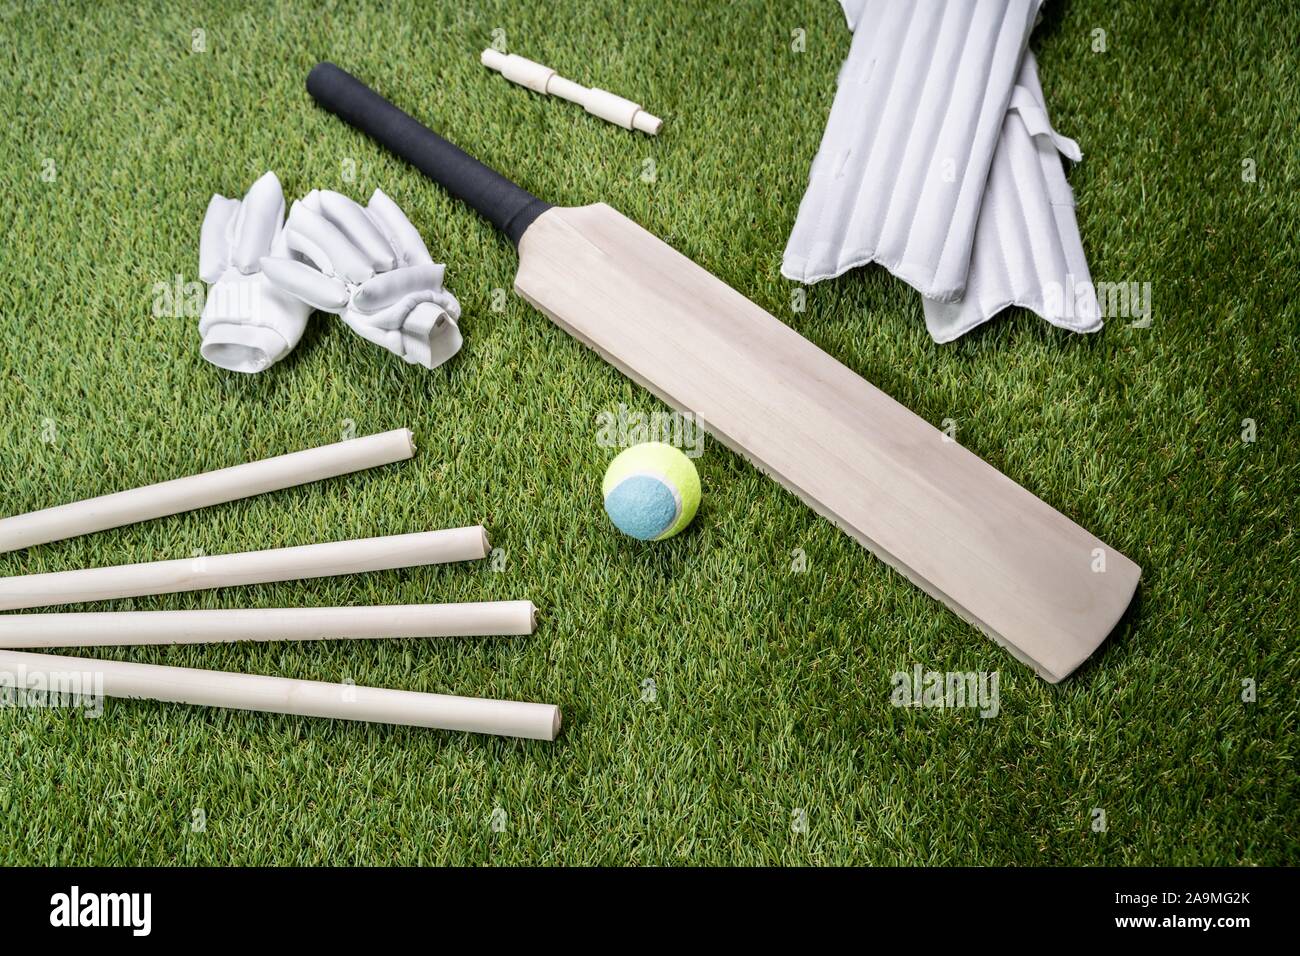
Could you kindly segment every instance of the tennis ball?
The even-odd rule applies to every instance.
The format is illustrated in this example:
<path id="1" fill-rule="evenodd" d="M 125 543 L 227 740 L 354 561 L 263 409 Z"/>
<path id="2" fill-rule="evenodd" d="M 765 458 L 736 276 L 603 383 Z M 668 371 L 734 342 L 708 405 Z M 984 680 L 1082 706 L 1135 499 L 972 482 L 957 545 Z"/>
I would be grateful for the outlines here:
<path id="1" fill-rule="evenodd" d="M 691 522 L 698 508 L 701 497 L 700 481 L 694 465 L 681 451 L 668 444 L 653 442 L 632 446 L 616 456 L 607 469 L 602 485 L 605 510 L 616 527 L 627 535 L 642 540 L 662 540 L 677 534 Z"/>

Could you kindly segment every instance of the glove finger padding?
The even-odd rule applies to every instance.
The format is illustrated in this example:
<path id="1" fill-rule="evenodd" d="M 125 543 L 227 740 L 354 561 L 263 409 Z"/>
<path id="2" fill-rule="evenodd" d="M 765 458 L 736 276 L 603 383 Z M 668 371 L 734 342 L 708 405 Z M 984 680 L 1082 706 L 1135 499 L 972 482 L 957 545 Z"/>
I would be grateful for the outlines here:
<path id="1" fill-rule="evenodd" d="M 454 355 L 463 343 L 457 323 L 461 310 L 454 296 L 442 287 L 446 266 L 434 263 L 417 231 L 393 201 L 376 189 L 367 208 L 338 193 L 318 189 L 293 205 L 284 232 L 287 255 L 266 258 L 261 265 L 268 279 L 282 291 L 316 307 L 338 314 L 357 334 L 412 363 L 434 368 Z"/>
<path id="2" fill-rule="evenodd" d="M 406 296 L 422 289 L 436 290 L 441 288 L 445 265 L 429 263 L 399 269 L 379 275 L 359 288 L 353 299 L 353 305 L 362 312 L 376 312 Z"/>
<path id="3" fill-rule="evenodd" d="M 387 320 L 383 313 L 371 316 L 363 316 L 354 312 L 346 312 L 342 317 L 346 324 L 364 338 L 400 356 L 409 364 L 419 364 L 432 369 L 454 356 L 462 346 L 463 340 L 457 323 L 440 304 L 433 300 L 399 303 L 406 308 L 393 311 Z"/>
<path id="4" fill-rule="evenodd" d="M 320 213 L 303 203 L 295 203 L 286 227 L 287 239 L 291 250 L 308 258 L 325 274 L 339 277 L 350 283 L 359 284 L 375 275 L 375 269 L 365 254 L 333 223 Z"/>
<path id="5" fill-rule="evenodd" d="M 426 288 L 417 290 L 406 295 L 384 307 L 375 311 L 364 311 L 354 308 L 347 310 L 346 316 L 352 321 L 383 330 L 405 329 L 412 313 L 421 303 L 428 303 L 437 308 L 438 312 L 454 322 L 458 317 L 451 312 L 459 312 L 458 305 L 450 293 L 434 291 Z M 451 304 L 454 308 L 448 308 L 448 299 Z M 415 330 L 407 330 L 414 334 Z"/>
<path id="6" fill-rule="evenodd" d="M 299 260 L 268 257 L 262 260 L 262 268 L 268 279 L 279 289 L 298 298 L 317 309 L 338 314 L 346 308 L 350 295 L 347 283 L 325 274 Z"/>
<path id="7" fill-rule="evenodd" d="M 274 173 L 265 173 L 249 190 L 242 201 L 215 195 L 209 204 L 200 233 L 200 274 L 210 285 L 199 326 L 202 357 L 221 368 L 248 373 L 261 371 L 283 358 L 300 341 L 310 308 L 302 301 L 275 288 L 260 270 L 260 260 L 268 255 L 288 256 L 283 234 L 284 204 L 282 189 Z"/>
<path id="8" fill-rule="evenodd" d="M 403 263 L 409 265 L 434 262 L 418 232 L 393 200 L 377 188 L 371 198 L 368 208 L 370 214 L 384 231 Z"/>
<path id="9" fill-rule="evenodd" d="M 230 246 L 229 233 L 241 204 L 239 200 L 231 199 L 215 194 L 211 199 L 202 224 L 200 240 L 200 277 L 210 285 L 216 282 L 229 266 Z"/>
<path id="10" fill-rule="evenodd" d="M 462 346 L 462 337 L 455 317 L 447 310 L 434 301 L 418 304 L 413 310 L 403 328 L 406 361 L 434 368 L 451 358 Z"/>
<path id="11" fill-rule="evenodd" d="M 267 173 L 257 180 L 248 191 L 239 209 L 233 225 L 231 264 L 243 274 L 251 274 L 258 271 L 260 259 L 270 251 L 272 243 L 284 224 L 285 207 L 281 185 L 273 173 Z"/>
<path id="12" fill-rule="evenodd" d="M 333 191 L 321 190 L 320 197 L 321 214 L 344 235 L 368 261 L 373 272 L 379 273 L 393 269 L 398 265 L 392 246 L 376 225 L 366 214 L 365 210 L 351 199 Z"/>

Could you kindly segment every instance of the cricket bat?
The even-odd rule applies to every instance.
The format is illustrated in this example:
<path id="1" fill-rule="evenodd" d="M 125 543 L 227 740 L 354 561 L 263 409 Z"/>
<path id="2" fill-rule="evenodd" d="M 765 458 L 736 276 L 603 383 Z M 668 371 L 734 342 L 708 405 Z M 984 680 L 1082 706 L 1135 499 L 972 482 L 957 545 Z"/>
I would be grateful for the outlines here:
<path id="1" fill-rule="evenodd" d="M 514 291 L 569 333 L 674 409 L 692 413 L 716 439 L 753 463 L 868 549 L 1054 684 L 1069 675 L 1107 638 L 1129 605 L 1141 574 L 1138 566 L 895 401 L 718 278 L 603 202 L 574 208 L 551 206 L 466 154 L 333 64 L 320 63 L 309 73 L 307 89 L 320 104 L 406 160 L 500 228 L 517 245 L 520 261 Z"/>

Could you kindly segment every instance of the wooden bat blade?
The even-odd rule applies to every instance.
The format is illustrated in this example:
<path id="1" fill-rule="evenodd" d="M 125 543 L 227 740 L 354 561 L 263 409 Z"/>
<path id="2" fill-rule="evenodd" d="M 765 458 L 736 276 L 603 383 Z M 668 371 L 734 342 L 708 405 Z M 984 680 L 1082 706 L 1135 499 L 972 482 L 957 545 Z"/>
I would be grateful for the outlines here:
<path id="1" fill-rule="evenodd" d="M 714 437 L 746 458 L 1053 684 L 1076 669 L 1110 634 L 1133 597 L 1141 573 L 1138 566 L 946 436 L 710 273 L 606 204 L 543 211 L 522 236 L 515 289 L 523 298 L 673 408 L 694 413 Z"/>

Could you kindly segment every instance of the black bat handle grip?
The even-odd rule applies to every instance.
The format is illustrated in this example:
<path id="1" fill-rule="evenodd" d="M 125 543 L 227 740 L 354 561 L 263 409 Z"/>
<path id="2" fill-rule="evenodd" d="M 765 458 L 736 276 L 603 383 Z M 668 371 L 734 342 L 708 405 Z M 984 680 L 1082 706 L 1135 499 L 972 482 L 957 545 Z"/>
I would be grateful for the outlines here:
<path id="1" fill-rule="evenodd" d="M 516 246 L 528 226 L 550 206 L 446 140 L 394 105 L 347 72 L 330 62 L 321 62 L 310 71 L 306 83 L 308 91 L 318 103 L 413 165 L 456 197 L 469 205 L 504 232 Z"/>

